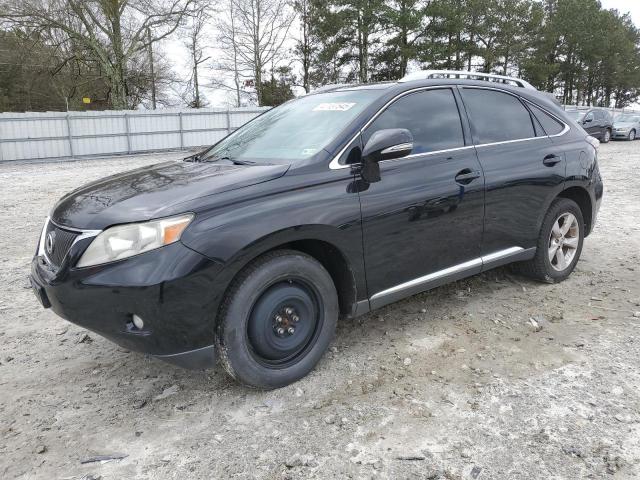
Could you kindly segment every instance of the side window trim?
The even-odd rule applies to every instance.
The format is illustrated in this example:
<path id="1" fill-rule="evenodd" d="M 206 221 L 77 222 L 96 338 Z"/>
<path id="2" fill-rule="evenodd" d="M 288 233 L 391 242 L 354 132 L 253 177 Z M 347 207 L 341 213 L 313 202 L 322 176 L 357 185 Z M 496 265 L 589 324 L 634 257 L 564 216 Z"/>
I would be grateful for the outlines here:
<path id="1" fill-rule="evenodd" d="M 524 103 L 531 105 L 539 109 L 560 123 L 564 126 L 563 130 L 560 133 L 551 135 L 546 135 L 551 138 L 563 136 L 565 134 L 570 130 L 570 126 L 563 120 L 556 115 L 545 108 L 527 99 L 523 98 Z"/>
<path id="2" fill-rule="evenodd" d="M 435 86 L 429 88 L 428 91 L 441 90 L 448 90 L 452 97 L 458 113 L 458 117 L 460 124 L 460 129 L 462 136 L 463 145 L 462 146 L 426 152 L 415 153 L 396 159 L 384 160 L 379 163 L 390 162 L 400 160 L 409 159 L 442 153 L 445 152 L 462 150 L 472 146 L 472 145 L 467 144 L 467 139 L 465 135 L 465 130 L 459 103 L 456 94 L 456 90 L 455 86 Z M 395 98 L 390 102 L 384 105 L 381 110 L 377 112 L 375 118 L 372 122 L 368 122 L 366 126 L 360 130 L 361 143 L 364 149 L 364 142 L 363 135 L 365 132 L 378 117 L 385 113 L 385 111 L 407 95 L 402 95 Z M 419 91 L 409 93 L 408 95 L 421 93 Z"/>
<path id="3" fill-rule="evenodd" d="M 471 86 L 461 85 L 460 90 L 487 90 L 494 91 L 512 96 L 519 102 L 529 115 L 534 135 L 535 135 L 536 129 L 533 116 L 531 112 L 524 103 L 522 97 L 511 92 L 498 88 L 479 86 Z M 506 140 L 495 142 L 478 143 L 477 144 L 472 132 L 472 137 L 475 147 L 481 147 L 504 144 L 527 141 L 536 139 L 545 138 L 547 137 L 534 136 L 520 139 Z M 469 118 L 470 127 L 471 127 L 471 119 Z M 469 117 L 468 111 L 467 113 Z"/>
<path id="4" fill-rule="evenodd" d="M 328 167 L 333 170 L 351 168 L 353 164 L 346 164 L 340 163 L 340 160 L 348 148 L 356 139 L 361 138 L 362 132 L 390 105 L 398 99 L 406 95 L 419 91 L 446 88 L 454 89 L 471 88 L 493 90 L 509 94 L 515 96 L 523 102 L 532 104 L 564 125 L 564 129 L 558 134 L 539 137 L 535 137 L 483 144 L 475 144 L 472 137 L 468 143 L 467 134 L 467 130 L 470 136 L 470 130 L 465 129 L 465 120 L 470 128 L 468 114 L 462 98 L 458 104 L 459 112 L 463 126 L 463 132 L 465 140 L 465 146 L 447 150 L 430 152 L 418 155 L 430 155 L 442 153 L 448 151 L 453 151 L 494 145 L 498 144 L 519 142 L 547 138 L 560 137 L 566 134 L 570 130 L 570 126 L 563 120 L 545 108 L 529 100 L 502 89 L 490 87 L 476 86 L 457 85 L 455 86 L 436 86 L 420 87 L 402 92 L 391 99 L 376 112 L 358 131 L 333 158 Z M 459 92 L 453 91 L 457 103 L 459 99 Z"/>
<path id="5" fill-rule="evenodd" d="M 464 146 L 443 150 L 409 155 L 402 158 L 411 158 L 414 156 L 421 156 L 437 154 L 444 152 L 474 148 L 473 142 L 467 144 L 467 139 L 465 134 L 464 123 L 462 119 L 462 113 L 456 97 L 455 86 L 431 86 L 419 87 L 402 92 L 392 98 L 379 109 L 358 131 L 332 159 L 329 165 L 330 170 L 335 170 L 347 168 L 351 168 L 354 164 L 344 164 L 339 162 L 348 148 L 357 138 L 361 138 L 364 131 L 392 104 L 404 96 L 414 93 L 422 91 L 442 89 L 449 89 L 454 97 L 458 110 L 461 122 L 461 126 L 463 131 Z"/>
<path id="6" fill-rule="evenodd" d="M 532 102 L 526 99 L 523 98 L 521 99 L 529 111 L 534 122 L 544 133 L 546 137 L 557 137 L 565 134 L 569 129 L 568 125 L 563 121 L 556 116 L 551 113 L 547 110 Z M 559 133 L 550 135 L 544 127 L 542 123 L 536 114 L 532 107 L 537 109 L 551 118 L 563 126 L 563 129 Z"/>
<path id="7" fill-rule="evenodd" d="M 461 85 L 460 89 L 474 89 L 491 90 L 509 94 L 524 103 L 528 102 L 547 113 L 562 123 L 566 127 L 558 134 L 539 137 L 532 137 L 521 139 L 509 140 L 497 142 L 483 143 L 475 144 L 475 138 L 474 141 L 474 145 L 476 148 L 496 145 L 513 143 L 561 136 L 567 133 L 571 129 L 565 122 L 549 112 L 548 110 L 534 103 L 511 92 L 498 88 L 479 86 L 471 86 Z M 531 118 L 531 112 L 525 105 L 525 109 L 529 112 Z"/>

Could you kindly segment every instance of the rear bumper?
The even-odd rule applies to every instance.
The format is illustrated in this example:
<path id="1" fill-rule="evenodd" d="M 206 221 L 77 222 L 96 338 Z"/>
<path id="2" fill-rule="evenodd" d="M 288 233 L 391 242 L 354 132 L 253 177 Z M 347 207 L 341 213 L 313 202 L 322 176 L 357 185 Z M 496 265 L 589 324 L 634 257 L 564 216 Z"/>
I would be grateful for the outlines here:
<path id="1" fill-rule="evenodd" d="M 97 333 L 130 350 L 147 353 L 186 368 L 205 368 L 213 366 L 215 359 L 213 345 L 215 318 L 218 306 L 226 285 L 220 285 L 215 281 L 223 266 L 177 242 L 171 245 L 114 263 L 79 269 L 62 268 L 55 272 L 42 257 L 34 257 L 31 267 L 31 282 L 37 296 L 45 308 L 49 307 L 62 318 Z M 136 328 L 131 319 L 134 314 L 143 319 L 143 329 Z"/>

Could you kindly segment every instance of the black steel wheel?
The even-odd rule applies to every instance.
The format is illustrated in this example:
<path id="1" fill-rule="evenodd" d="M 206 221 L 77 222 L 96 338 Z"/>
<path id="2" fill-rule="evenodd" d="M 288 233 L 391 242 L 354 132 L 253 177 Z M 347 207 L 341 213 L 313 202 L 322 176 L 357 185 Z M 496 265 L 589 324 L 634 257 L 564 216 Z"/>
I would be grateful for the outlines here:
<path id="1" fill-rule="evenodd" d="M 329 274 L 319 262 L 304 253 L 286 250 L 267 253 L 253 262 L 241 272 L 233 282 L 222 306 L 216 332 L 217 351 L 222 364 L 231 376 L 245 385 L 266 389 L 278 388 L 294 382 L 312 370 L 327 348 L 333 336 L 338 315 L 338 299 L 334 284 Z"/>

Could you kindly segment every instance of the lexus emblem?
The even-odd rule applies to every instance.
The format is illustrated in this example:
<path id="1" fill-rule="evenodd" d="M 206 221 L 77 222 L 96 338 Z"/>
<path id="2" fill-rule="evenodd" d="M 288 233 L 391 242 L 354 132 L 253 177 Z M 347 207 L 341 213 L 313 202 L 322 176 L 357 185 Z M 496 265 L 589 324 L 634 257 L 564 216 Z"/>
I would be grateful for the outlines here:
<path id="1" fill-rule="evenodd" d="M 45 241 L 45 249 L 47 253 L 47 254 L 51 255 L 54 251 L 55 231 L 52 231 L 47 234 Z"/>

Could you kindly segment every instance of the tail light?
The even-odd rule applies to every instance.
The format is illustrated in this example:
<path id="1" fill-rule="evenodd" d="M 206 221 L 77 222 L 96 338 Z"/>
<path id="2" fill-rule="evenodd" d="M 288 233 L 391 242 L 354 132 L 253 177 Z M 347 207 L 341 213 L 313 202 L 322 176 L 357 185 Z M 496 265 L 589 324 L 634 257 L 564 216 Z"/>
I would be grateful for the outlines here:
<path id="1" fill-rule="evenodd" d="M 588 136 L 587 135 L 586 140 L 596 151 L 597 152 L 599 150 L 600 142 L 599 140 L 592 136 Z"/>

